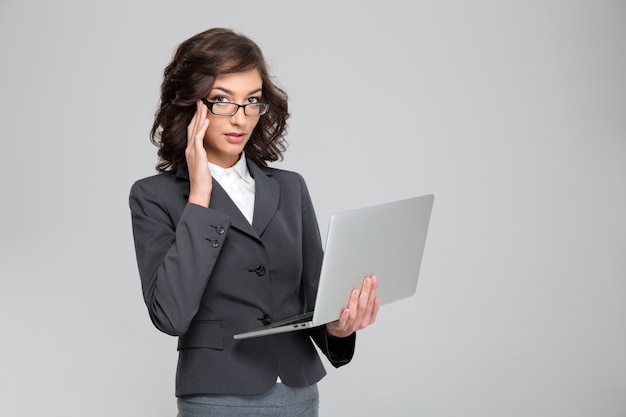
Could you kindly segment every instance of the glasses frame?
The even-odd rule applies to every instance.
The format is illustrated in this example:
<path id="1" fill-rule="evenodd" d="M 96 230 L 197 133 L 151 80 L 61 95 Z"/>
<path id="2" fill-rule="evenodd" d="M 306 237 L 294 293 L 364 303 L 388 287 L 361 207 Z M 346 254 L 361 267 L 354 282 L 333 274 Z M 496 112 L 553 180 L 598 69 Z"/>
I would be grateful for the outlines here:
<path id="1" fill-rule="evenodd" d="M 269 103 L 265 102 L 249 103 L 242 105 L 236 103 L 228 102 L 210 102 L 205 98 L 200 99 L 207 107 L 211 112 L 213 114 L 217 116 L 224 116 L 228 117 L 233 116 L 238 112 L 240 108 L 243 108 L 245 116 L 250 117 L 259 117 L 267 113 L 269 109 Z M 229 114 L 218 114 L 213 111 L 213 104 L 228 104 L 232 105 L 237 106 L 237 109 L 233 112 Z M 258 105 L 263 104 L 266 106 L 264 111 L 262 113 L 255 115 L 247 115 L 247 106 L 252 105 Z"/>

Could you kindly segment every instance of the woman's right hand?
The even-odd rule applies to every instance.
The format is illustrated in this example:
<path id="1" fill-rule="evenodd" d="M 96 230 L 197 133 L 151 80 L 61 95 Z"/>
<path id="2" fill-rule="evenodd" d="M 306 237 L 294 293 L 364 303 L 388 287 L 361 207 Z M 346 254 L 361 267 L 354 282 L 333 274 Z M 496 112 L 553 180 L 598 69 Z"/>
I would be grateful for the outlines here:
<path id="1" fill-rule="evenodd" d="M 189 172 L 190 186 L 190 190 L 188 202 L 207 207 L 209 206 L 211 190 L 212 190 L 212 179 L 208 164 L 207 155 L 204 146 L 204 137 L 209 124 L 208 113 L 207 107 L 198 99 L 196 111 L 187 129 L 188 142 L 186 147 L 185 154 Z"/>

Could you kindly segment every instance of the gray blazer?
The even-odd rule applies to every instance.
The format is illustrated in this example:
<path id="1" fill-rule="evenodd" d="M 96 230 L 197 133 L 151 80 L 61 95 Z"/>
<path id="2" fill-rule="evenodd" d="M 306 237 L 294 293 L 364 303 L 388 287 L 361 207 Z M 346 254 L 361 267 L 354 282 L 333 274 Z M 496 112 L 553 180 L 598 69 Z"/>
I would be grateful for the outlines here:
<path id="1" fill-rule="evenodd" d="M 310 197 L 303 178 L 298 173 L 258 166 L 248 159 L 248 166 L 256 186 L 253 225 L 249 223 L 217 181 L 213 181 L 213 188 L 209 208 L 187 203 L 189 188 L 188 167 L 139 180 L 131 188 L 130 205 L 136 254 L 144 298 L 151 320 L 158 329 L 168 334 L 178 336 L 179 358 L 176 377 L 176 395 L 211 394 L 260 394 L 272 388 L 278 375 L 286 385 L 298 387 L 314 384 L 326 374 L 311 338 L 335 367 L 347 364 L 354 354 L 355 335 L 344 339 L 335 339 L 328 336 L 324 328 L 239 340 L 232 339 L 234 334 L 311 310 L 314 304 L 323 253 L 318 226 Z"/>

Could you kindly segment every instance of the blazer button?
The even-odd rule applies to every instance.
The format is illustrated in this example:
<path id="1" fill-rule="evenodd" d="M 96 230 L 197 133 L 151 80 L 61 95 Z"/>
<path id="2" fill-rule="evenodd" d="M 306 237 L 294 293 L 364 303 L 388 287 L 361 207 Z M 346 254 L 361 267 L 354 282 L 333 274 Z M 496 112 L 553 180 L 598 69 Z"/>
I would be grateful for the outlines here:
<path id="1" fill-rule="evenodd" d="M 257 266 L 255 269 L 255 273 L 259 276 L 263 276 L 265 273 L 265 268 L 262 266 Z"/>
<path id="2" fill-rule="evenodd" d="M 270 315 L 268 314 L 264 314 L 263 317 L 259 317 L 257 320 L 261 321 L 266 326 L 272 323 L 272 320 Z"/>
<path id="3" fill-rule="evenodd" d="M 225 230 L 223 226 L 219 225 L 216 228 L 216 232 L 219 234 L 224 234 L 225 232 Z"/>
<path id="4" fill-rule="evenodd" d="M 219 246 L 220 245 L 218 240 L 216 239 L 212 239 L 210 242 L 212 247 L 214 248 L 218 248 Z"/>

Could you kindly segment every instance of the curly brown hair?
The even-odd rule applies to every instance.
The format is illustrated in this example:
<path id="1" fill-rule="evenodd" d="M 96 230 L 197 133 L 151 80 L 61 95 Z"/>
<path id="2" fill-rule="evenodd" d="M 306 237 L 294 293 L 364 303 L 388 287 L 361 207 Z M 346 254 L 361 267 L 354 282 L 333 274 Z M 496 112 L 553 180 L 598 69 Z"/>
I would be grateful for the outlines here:
<path id="1" fill-rule="evenodd" d="M 185 162 L 185 150 L 187 143 L 187 127 L 194 115 L 196 101 L 207 96 L 212 88 L 216 75 L 249 71 L 257 69 L 262 79 L 262 91 L 263 99 L 270 104 L 268 112 L 261 117 L 244 149 L 247 157 L 262 166 L 266 166 L 268 161 L 280 160 L 286 148 L 285 136 L 289 114 L 286 93 L 272 82 L 261 49 L 249 38 L 232 30 L 223 28 L 213 28 L 196 35 L 181 43 L 176 51 L 172 60 L 165 69 L 161 90 L 160 104 L 156 112 L 150 135 L 151 142 L 159 147 L 158 153 L 159 161 L 155 168 L 160 172 L 175 170 Z"/>

